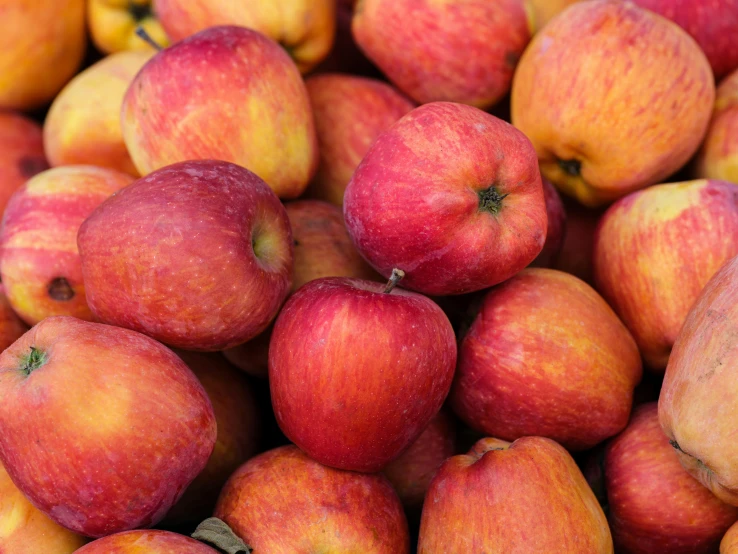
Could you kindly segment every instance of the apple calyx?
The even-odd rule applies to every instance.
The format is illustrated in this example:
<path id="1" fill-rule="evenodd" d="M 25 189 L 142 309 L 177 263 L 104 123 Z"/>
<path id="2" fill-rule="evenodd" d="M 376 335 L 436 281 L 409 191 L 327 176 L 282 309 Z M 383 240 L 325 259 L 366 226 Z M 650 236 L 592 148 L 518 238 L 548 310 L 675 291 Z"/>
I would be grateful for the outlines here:
<path id="1" fill-rule="evenodd" d="M 670 438 L 669 443 L 674 449 L 691 458 L 694 458 L 699 468 L 707 471 L 711 471 L 701 459 L 696 458 L 682 449 L 676 440 Z"/>
<path id="2" fill-rule="evenodd" d="M 495 186 L 492 186 L 487 189 L 478 192 L 479 200 L 479 210 L 489 212 L 493 215 L 497 215 L 501 211 L 503 199 L 507 197 L 510 193 L 501 194 Z"/>
<path id="3" fill-rule="evenodd" d="M 201 522 L 190 537 L 214 547 L 227 554 L 251 554 L 252 548 L 242 541 L 224 521 L 216 517 L 212 517 Z"/>
<path id="4" fill-rule="evenodd" d="M 19 370 L 23 373 L 25 377 L 28 377 L 32 372 L 41 367 L 46 363 L 47 359 L 46 353 L 34 347 L 30 347 L 30 353 L 21 357 L 21 363 Z"/>
<path id="5" fill-rule="evenodd" d="M 47 289 L 48 295 L 54 300 L 63 302 L 71 300 L 75 295 L 75 291 L 67 280 L 63 277 L 58 277 L 51 281 Z"/>
<path id="6" fill-rule="evenodd" d="M 153 48 L 158 51 L 162 51 L 163 47 L 154 40 L 147 32 L 142 26 L 138 26 L 135 31 L 135 34 L 147 43 Z"/>
<path id="7" fill-rule="evenodd" d="M 579 177 L 581 174 L 581 162 L 575 159 L 565 160 L 559 159 L 557 163 L 562 170 L 568 175 L 575 177 Z"/>
<path id="8" fill-rule="evenodd" d="M 394 268 L 389 279 L 387 284 L 383 292 L 387 294 L 391 293 L 394 288 L 396 287 L 399 282 L 405 275 L 405 271 L 395 268 Z"/>

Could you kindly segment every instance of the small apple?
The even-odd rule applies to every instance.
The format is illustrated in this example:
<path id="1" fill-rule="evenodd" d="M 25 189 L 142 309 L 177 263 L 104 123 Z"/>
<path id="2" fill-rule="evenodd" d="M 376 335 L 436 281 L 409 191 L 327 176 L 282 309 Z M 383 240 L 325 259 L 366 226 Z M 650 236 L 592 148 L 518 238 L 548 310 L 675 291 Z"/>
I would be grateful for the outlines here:
<path id="1" fill-rule="evenodd" d="M 512 126 L 474 107 L 445 102 L 436 102 L 416 108 L 379 136 L 358 167 L 344 194 L 344 213 L 347 227 L 359 252 L 386 279 L 396 267 L 406 273 L 402 286 L 430 295 L 460 294 L 488 288 L 509 278 L 532 262 L 541 251 L 546 238 L 547 222 L 546 206 L 535 152 L 526 137 Z"/>
<path id="2" fill-rule="evenodd" d="M 526 5 L 531 21 L 531 27 L 534 33 L 539 31 L 552 19 L 571 5 L 582 0 L 526 0 Z"/>
<path id="3" fill-rule="evenodd" d="M 713 117 L 704 142 L 695 162 L 697 176 L 711 179 L 723 179 L 738 185 L 738 69 L 723 80 L 718 87 Z"/>
<path id="4" fill-rule="evenodd" d="M 547 179 L 542 178 L 543 189 L 548 219 L 548 223 L 545 243 L 541 252 L 530 265 L 534 267 L 551 267 L 561 252 L 567 232 L 566 213 L 562 199 L 554 186 Z"/>
<path id="5" fill-rule="evenodd" d="M 274 324 L 270 324 L 266 329 L 254 338 L 244 343 L 225 350 L 222 353 L 229 362 L 250 376 L 261 379 L 266 379 L 268 376 L 268 357 L 269 345 Z"/>
<path id="6" fill-rule="evenodd" d="M 135 33 L 140 26 L 158 45 L 167 46 L 170 42 L 160 23 L 152 11 L 151 0 L 87 0 L 87 20 L 89 25 L 91 37 L 97 49 L 106 54 L 132 50 L 152 51 L 150 45 Z"/>
<path id="7" fill-rule="evenodd" d="M 81 225 L 77 237 L 88 304 L 94 315 L 103 322 L 136 330 L 181 349 L 210 351 L 226 349 L 251 339 L 263 331 L 276 315 L 290 288 L 293 256 L 292 236 L 286 211 L 273 191 L 253 173 L 237 165 L 222 161 L 202 160 L 184 162 L 166 167 L 138 180 L 99 206 Z"/>
<path id="8" fill-rule="evenodd" d="M 198 541 L 182 535 L 167 531 L 159 530 L 134 530 L 115 534 L 93 541 L 76 552 L 76 554 L 217 554 L 218 551 Z"/>
<path id="9" fill-rule="evenodd" d="M 569 273 L 594 286 L 593 266 L 594 244 L 597 226 L 601 217 L 605 210 L 601 208 L 595 209 L 584 207 L 577 201 L 568 197 L 562 198 L 566 215 L 566 229 L 562 246 L 553 264 L 553 268 Z"/>

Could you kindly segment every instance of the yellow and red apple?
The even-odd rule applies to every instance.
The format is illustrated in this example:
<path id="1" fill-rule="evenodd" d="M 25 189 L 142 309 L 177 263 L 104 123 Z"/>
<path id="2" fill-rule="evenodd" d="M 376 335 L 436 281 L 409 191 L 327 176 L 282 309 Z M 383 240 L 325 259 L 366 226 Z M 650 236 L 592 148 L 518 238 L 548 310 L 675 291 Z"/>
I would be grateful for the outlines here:
<path id="1" fill-rule="evenodd" d="M 723 179 L 738 185 L 738 69 L 723 80 L 718 87 L 712 120 L 703 144 L 696 159 L 696 172 L 699 177 L 711 179 Z"/>

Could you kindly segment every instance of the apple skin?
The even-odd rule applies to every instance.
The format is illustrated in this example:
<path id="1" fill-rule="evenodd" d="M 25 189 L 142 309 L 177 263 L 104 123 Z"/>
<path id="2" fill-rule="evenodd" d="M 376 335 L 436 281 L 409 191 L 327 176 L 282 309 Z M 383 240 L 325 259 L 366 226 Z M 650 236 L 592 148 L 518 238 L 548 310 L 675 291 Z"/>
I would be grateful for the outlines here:
<path id="1" fill-rule="evenodd" d="M 383 472 L 395 489 L 407 513 L 419 516 L 425 495 L 431 481 L 439 468 L 445 461 L 456 453 L 456 424 L 452 415 L 443 408 L 434 417 L 419 437 L 397 458 L 391 462 L 384 468 Z"/>
<path id="2" fill-rule="evenodd" d="M 632 194 L 616 202 L 602 217 L 596 234 L 594 250 L 594 275 L 597 288 L 633 334 L 647 366 L 658 373 L 665 370 L 673 344 L 691 307 L 710 278 L 727 261 L 738 254 L 738 188 L 729 182 L 700 180 L 654 186 Z"/>
<path id="3" fill-rule="evenodd" d="M 723 80 L 717 89 L 715 106 L 712 120 L 703 144 L 695 161 L 696 173 L 698 177 L 727 180 L 738 185 L 738 69 Z"/>
<path id="4" fill-rule="evenodd" d="M 13 194 L 6 208 L 0 233 L 0 276 L 9 302 L 18 315 L 31 326 L 51 315 L 68 315 L 87 320 L 95 319 L 87 303 L 80 259 L 76 242 L 78 229 L 84 220 L 107 198 L 134 181 L 134 177 L 109 169 L 82 165 L 53 168 L 36 175 Z"/>
<path id="5" fill-rule="evenodd" d="M 34 121 L 20 114 L 9 111 L 0 111 L 0 215 L 4 212 L 7 203 L 12 194 L 31 177 L 49 168 L 44 151 L 42 128 Z"/>
<path id="6" fill-rule="evenodd" d="M 731 526 L 726 533 L 721 541 L 720 546 L 720 554 L 734 554 L 738 553 L 738 523 Z"/>
<path id="7" fill-rule="evenodd" d="M 571 5 L 583 0 L 526 0 L 526 5 L 531 21 L 531 27 L 534 33 L 539 31 L 551 20 Z"/>
<path id="8" fill-rule="evenodd" d="M 543 436 L 555 440 L 570 450 L 585 450 L 620 432 L 627 424 L 633 400 L 633 392 L 642 375 L 641 359 L 633 338 L 608 305 L 592 288 L 575 277 L 556 270 L 535 268 L 525 270 L 487 293 L 482 302 L 480 311 L 460 345 L 458 366 L 449 400 L 451 408 L 468 425 L 486 434 L 511 441 L 524 436 Z"/>
<path id="9" fill-rule="evenodd" d="M 183 495 L 168 513 L 164 521 L 171 525 L 192 523 L 197 524 L 211 515 L 221 489 L 233 472 L 243 463 L 257 453 L 261 436 L 260 418 L 253 389 L 247 377 L 225 360 L 221 354 L 192 352 L 177 350 L 176 354 L 187 364 L 203 386 L 212 404 L 217 425 L 217 438 L 214 449 L 205 467 L 187 488 Z"/>
<path id="10" fill-rule="evenodd" d="M 384 476 L 360 474 L 326 467 L 313 460 L 292 444 L 271 450 L 251 459 L 236 471 L 223 488 L 214 515 L 226 522 L 239 537 L 257 552 L 281 553 L 294 552 L 361 552 L 381 554 L 409 554 L 409 537 L 406 519 L 397 495 Z"/>
<path id="11" fill-rule="evenodd" d="M 562 198 L 566 215 L 566 230 L 562 246 L 553 264 L 553 268 L 569 273 L 594 286 L 594 271 L 593 267 L 594 241 L 599 220 L 606 210 L 602 208 L 595 209 L 584 207 L 571 197 Z"/>
<path id="12" fill-rule="evenodd" d="M 545 244 L 541 252 L 530 265 L 534 267 L 552 267 L 562 249 L 567 232 L 566 213 L 562 199 L 554 186 L 547 179 L 543 178 L 542 181 L 548 221 Z"/>
<path id="13" fill-rule="evenodd" d="M 273 322 L 264 331 L 254 338 L 247 342 L 225 350 L 222 353 L 229 362 L 248 375 L 261 379 L 266 379 L 268 376 L 268 361 L 269 345 L 273 327 Z"/>
<path id="14" fill-rule="evenodd" d="M 41 553 L 68 554 L 75 552 L 87 542 L 85 538 L 70 531 L 59 525 L 34 506 L 13 483 L 5 469 L 0 464 L 0 554 L 37 554 Z"/>
<path id="15" fill-rule="evenodd" d="M 613 543 L 604 513 L 576 464 L 566 450 L 552 440 L 539 437 L 524 437 L 511 444 L 497 439 L 485 438 L 477 442 L 467 455 L 454 456 L 445 462 L 432 481 L 425 500 L 421 522 L 418 554 L 484 552 L 488 554 L 526 554 L 533 552 L 580 554 L 612 554 Z"/>
<path id="16" fill-rule="evenodd" d="M 690 34 L 704 52 L 709 61 L 716 79 L 720 79 L 738 67 L 738 0 L 712 0 L 708 2 L 701 0 L 631 0 L 636 4 L 673 21 Z"/>
<path id="17" fill-rule="evenodd" d="M 254 172 L 271 186 L 280 198 L 296 198 L 304 191 L 317 169 L 318 161 L 317 139 L 309 98 L 301 75 L 288 55 L 276 42 L 253 30 L 232 26 L 221 26 L 207 29 L 181 41 L 154 56 L 135 77 L 124 99 L 121 118 L 124 140 L 134 163 L 141 176 L 177 162 L 200 159 L 216 159 L 236 163 Z"/>
<path id="18" fill-rule="evenodd" d="M 574 4 L 553 20 L 534 37 L 521 59 L 512 84 L 512 123 L 530 139 L 538 154 L 542 174 L 562 191 L 590 207 L 605 205 L 631 192 L 662 181 L 686 163 L 699 147 L 707 129 L 715 96 L 714 78 L 706 57 L 691 37 L 675 24 L 632 3 L 615 0 L 592 0 Z"/>
<path id="19" fill-rule="evenodd" d="M 217 554 L 218 551 L 198 541 L 182 535 L 167 531 L 159 530 L 133 530 L 115 534 L 93 541 L 79 550 L 74 554 L 207 554 Z"/>
<path id="20" fill-rule="evenodd" d="M 0 460 L 16 485 L 35 506 L 66 528 L 92 538 L 155 524 L 162 518 L 206 464 L 216 442 L 216 420 L 207 394 L 187 366 L 168 348 L 137 332 L 64 316 L 46 317 L 0 355 L 0 426 Z"/>
<path id="21" fill-rule="evenodd" d="M 82 224 L 77 237 L 88 304 L 94 314 L 103 322 L 139 331 L 167 344 L 183 349 L 209 351 L 222 350 L 250 340 L 264 330 L 277 313 L 290 288 L 293 258 L 292 235 L 286 211 L 272 190 L 258 177 L 242 167 L 224 161 L 202 160 L 184 162 L 164 168 L 138 180 L 99 206 Z"/>
<path id="22" fill-rule="evenodd" d="M 15 0 L 3 4 L 3 31 L 0 42 L 0 109 L 32 110 L 46 105 L 76 73 L 83 59 L 86 47 L 85 12 L 85 0 L 66 0 L 62 2 L 50 2 L 46 0 Z"/>
<path id="23" fill-rule="evenodd" d="M 154 0 L 154 9 L 168 35 L 176 42 L 207 28 L 222 25 L 233 25 L 250 28 L 261 33 L 278 42 L 292 57 L 302 73 L 306 73 L 326 57 L 333 46 L 336 26 L 336 0 L 272 0 L 268 2 L 235 2 L 231 0 Z"/>
<path id="24" fill-rule="evenodd" d="M 402 287 L 431 295 L 461 294 L 487 288 L 507 279 L 528 265 L 541 252 L 546 238 L 547 212 L 536 155 L 527 138 L 512 126 L 474 107 L 444 102 L 436 102 L 416 108 L 379 136 L 360 164 L 346 190 L 344 201 L 344 215 L 349 233 L 362 256 L 386 279 L 395 267 L 406 272 Z"/>
<path id="25" fill-rule="evenodd" d="M 4 291 L 4 287 L 0 284 L 0 352 L 6 349 L 26 332 L 28 328 L 15 312 L 8 301 Z"/>
<path id="26" fill-rule="evenodd" d="M 169 44 L 169 40 L 159 21 L 151 10 L 151 0 L 87 0 L 87 19 L 92 40 L 99 51 L 105 54 L 134 50 L 154 52 L 151 46 L 136 34 L 137 27 L 142 27 L 146 32 L 158 45 L 165 47 Z"/>
<path id="27" fill-rule="evenodd" d="M 309 189 L 309 193 L 312 197 L 328 201 L 342 207 L 344 192 L 354 172 L 372 144 L 380 134 L 416 106 L 392 86 L 375 79 L 332 73 L 310 76 L 305 82 L 314 113 L 320 153 L 320 164 L 316 175 Z"/>
<path id="28" fill-rule="evenodd" d="M 54 100 L 45 120 L 43 129 L 45 151 L 52 166 L 85 164 L 108 168 L 138 176 L 123 139 L 120 118 L 121 107 L 126 90 L 137 73 L 153 55 L 152 51 L 126 51 L 111 55 L 89 67 L 72 79 Z"/>
<path id="29" fill-rule="evenodd" d="M 319 463 L 336 468 L 364 472 L 378 472 L 398 456 L 418 438 L 440 408 L 449 391 L 456 361 L 456 342 L 452 327 L 443 311 L 427 297 L 397 288 L 385 293 L 385 285 L 369 281 L 345 278 L 325 278 L 309 282 L 290 297 L 277 318 L 269 347 L 269 379 L 273 409 L 279 426 L 288 438 Z"/>
<path id="30" fill-rule="evenodd" d="M 738 256 L 726 263 L 709 281 L 692 307 L 675 342 L 667 367 L 658 403 L 659 418 L 662 427 L 685 469 L 724 502 L 738 507 L 738 447 L 734 440 L 734 421 L 732 409 L 738 396 L 738 384 L 733 369 L 738 363 L 738 351 L 735 347 L 735 338 L 738 334 L 738 288 L 734 285 L 738 279 Z"/>
<path id="31" fill-rule="evenodd" d="M 610 525 L 616 547 L 624 554 L 710 554 L 716 552 L 721 539 L 727 530 L 738 518 L 738 509 L 722 502 L 685 471 L 659 424 L 656 402 L 642 405 L 635 409 L 628 427 L 607 445 L 604 462 Z"/>
<path id="32" fill-rule="evenodd" d="M 399 89 L 420 104 L 441 101 L 457 102 L 488 109 L 507 94 L 518 61 L 531 37 L 531 31 L 523 0 L 466 0 L 462 2 L 441 2 L 426 0 L 360 0 L 355 7 L 352 29 L 355 40 L 361 49 Z"/>

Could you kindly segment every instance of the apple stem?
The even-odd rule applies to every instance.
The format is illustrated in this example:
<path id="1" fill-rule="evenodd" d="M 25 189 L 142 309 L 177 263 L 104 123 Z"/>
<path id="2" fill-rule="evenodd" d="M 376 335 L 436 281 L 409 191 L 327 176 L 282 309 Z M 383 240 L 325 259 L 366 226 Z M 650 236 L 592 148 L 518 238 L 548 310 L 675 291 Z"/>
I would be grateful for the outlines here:
<path id="1" fill-rule="evenodd" d="M 34 347 L 30 347 L 30 353 L 22 357 L 20 371 L 27 377 L 34 371 L 42 366 L 46 363 L 47 357 L 43 351 L 39 350 Z"/>
<path id="2" fill-rule="evenodd" d="M 405 271 L 395 268 L 394 268 L 389 279 L 387 284 L 383 292 L 388 294 L 392 292 L 392 290 L 396 287 L 399 282 L 405 275 Z"/>
<path id="3" fill-rule="evenodd" d="M 151 46 L 158 51 L 162 51 L 163 47 L 156 42 L 147 32 L 142 26 L 138 26 L 135 31 L 136 35 L 138 36 L 147 43 Z"/>
<path id="4" fill-rule="evenodd" d="M 215 517 L 211 517 L 201 522 L 191 536 L 195 539 L 215 547 L 227 554 L 250 554 L 252 551 L 251 547 L 241 540 L 223 520 Z"/>

